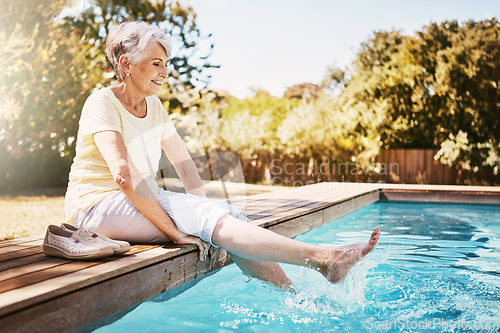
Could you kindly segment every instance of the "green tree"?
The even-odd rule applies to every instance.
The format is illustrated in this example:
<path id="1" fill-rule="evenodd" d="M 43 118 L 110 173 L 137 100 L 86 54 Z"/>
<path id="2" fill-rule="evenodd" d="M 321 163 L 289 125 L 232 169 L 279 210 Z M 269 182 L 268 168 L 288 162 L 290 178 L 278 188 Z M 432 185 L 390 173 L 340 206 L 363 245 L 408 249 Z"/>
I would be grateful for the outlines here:
<path id="1" fill-rule="evenodd" d="M 455 22 L 446 22 L 438 26 L 433 26 L 427 34 L 422 34 L 422 39 L 427 40 L 429 35 L 436 34 L 433 30 L 450 31 L 447 40 L 450 46 L 439 50 L 436 55 L 437 63 L 435 70 L 436 85 L 434 94 L 437 95 L 440 124 L 439 132 L 447 136 L 445 140 L 441 141 L 438 156 L 442 161 L 448 164 L 457 163 L 468 170 L 478 171 L 479 167 L 486 165 L 492 167 L 496 175 L 500 167 L 500 34 L 500 22 L 495 19 L 478 22 L 469 21 L 462 26 L 457 26 Z M 454 158 L 444 144 L 453 144 L 453 148 L 459 150 L 460 154 Z M 464 136 L 466 141 L 464 146 L 454 140 L 459 136 Z"/>
<path id="2" fill-rule="evenodd" d="M 352 163 L 361 172 L 367 172 L 373 169 L 372 160 L 379 152 L 379 134 L 375 127 L 371 128 L 367 126 L 361 131 L 359 124 L 380 123 L 382 117 L 376 118 L 364 108 L 362 104 L 349 108 L 342 108 L 341 101 L 337 96 L 330 97 L 322 96 L 316 100 L 298 106 L 292 110 L 279 128 L 277 135 L 283 146 L 285 154 L 307 159 L 312 163 L 318 165 L 324 162 L 337 163 Z M 337 175 L 322 175 L 327 177 L 324 180 L 330 180 Z"/>
<path id="3" fill-rule="evenodd" d="M 437 157 L 447 164 L 458 163 L 467 169 L 476 170 L 485 164 L 498 170 L 500 110 L 499 98 L 500 60 L 499 22 L 495 19 L 478 22 L 469 21 L 460 26 L 456 21 L 429 24 L 413 36 L 404 36 L 397 32 L 377 32 L 370 40 L 363 44 L 350 72 L 350 78 L 340 96 L 342 109 L 358 109 L 360 118 L 358 129 L 361 134 L 365 132 L 378 132 L 380 143 L 384 148 L 441 148 Z M 376 119 L 368 122 L 362 119 Z"/>
<path id="4" fill-rule="evenodd" d="M 240 118 L 249 116 L 259 118 L 259 117 L 266 118 L 263 129 L 267 136 L 267 142 L 271 143 L 276 137 L 276 131 L 289 112 L 302 101 L 295 99 L 281 98 L 272 96 L 268 92 L 256 89 L 254 90 L 255 96 L 243 99 L 231 98 L 228 102 L 221 115 L 226 121 L 239 122 L 242 126 L 246 127 L 246 121 Z M 257 123 L 255 122 L 249 125 L 253 126 Z M 248 131 L 252 131 L 250 127 Z"/>
<path id="5" fill-rule="evenodd" d="M 331 94 L 337 94 L 341 92 L 349 82 L 348 74 L 346 69 L 343 69 L 337 66 L 329 66 L 327 69 L 326 74 L 321 83 L 320 86 L 321 89 Z"/>
<path id="6" fill-rule="evenodd" d="M 311 83 L 303 83 L 288 87 L 283 96 L 285 98 L 291 99 L 293 98 L 303 100 L 304 102 L 312 100 L 319 98 L 321 93 L 321 89 L 318 85 Z"/>
<path id="7" fill-rule="evenodd" d="M 70 160 L 67 147 L 71 145 L 71 137 L 76 130 L 77 116 L 72 110 L 74 105 L 82 103 L 80 78 L 84 65 L 81 57 L 75 56 L 76 44 L 78 40 L 56 20 L 63 7 L 64 1 L 46 1 L 8 1 L 2 3 L 2 29 L 0 33 L 0 42 L 3 46 L 2 53 L 2 62 L 0 92 L 0 119 L 0 153 L 2 157 L 0 180 L 1 187 L 26 187 L 33 186 L 62 185 L 61 174 L 67 173 Z"/>

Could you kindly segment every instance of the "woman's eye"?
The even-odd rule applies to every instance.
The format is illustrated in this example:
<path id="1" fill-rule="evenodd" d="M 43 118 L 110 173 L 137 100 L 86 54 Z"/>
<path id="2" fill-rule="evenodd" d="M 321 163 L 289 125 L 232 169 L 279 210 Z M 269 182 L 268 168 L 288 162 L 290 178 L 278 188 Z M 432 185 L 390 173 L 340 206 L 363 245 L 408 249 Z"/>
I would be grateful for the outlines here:
<path id="1" fill-rule="evenodd" d="M 154 66 L 160 66 L 160 64 L 158 63 L 154 63 Z"/>

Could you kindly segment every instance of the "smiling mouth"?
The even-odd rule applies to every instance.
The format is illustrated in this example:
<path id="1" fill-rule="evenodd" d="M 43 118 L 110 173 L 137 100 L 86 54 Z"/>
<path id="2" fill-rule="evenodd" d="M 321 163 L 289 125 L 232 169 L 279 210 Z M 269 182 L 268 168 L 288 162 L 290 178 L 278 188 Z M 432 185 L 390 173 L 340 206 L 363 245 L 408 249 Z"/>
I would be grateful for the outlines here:
<path id="1" fill-rule="evenodd" d="M 161 86 L 162 82 L 163 81 L 151 80 L 152 82 L 160 86 Z"/>

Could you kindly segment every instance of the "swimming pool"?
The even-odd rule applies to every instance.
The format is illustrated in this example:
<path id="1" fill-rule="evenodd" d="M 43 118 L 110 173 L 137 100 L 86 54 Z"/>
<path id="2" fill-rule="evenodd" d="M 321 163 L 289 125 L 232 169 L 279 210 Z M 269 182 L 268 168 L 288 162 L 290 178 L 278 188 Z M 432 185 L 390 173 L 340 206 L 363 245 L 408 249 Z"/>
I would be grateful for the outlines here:
<path id="1" fill-rule="evenodd" d="M 297 239 L 315 244 L 336 245 L 364 241 L 377 225 L 382 231 L 381 240 L 375 252 L 355 267 L 344 283 L 332 286 L 318 273 L 304 268 L 287 265 L 282 266 L 297 286 L 298 294 L 285 293 L 257 280 L 247 278 L 234 264 L 200 280 L 188 290 L 174 289 L 150 299 L 110 324 L 99 328 L 96 332 L 156 332 L 221 332 L 239 330 L 248 332 L 361 331 L 483 331 L 499 332 L 500 322 L 500 205 L 404 202 L 381 202 L 374 203 L 301 235 Z"/>

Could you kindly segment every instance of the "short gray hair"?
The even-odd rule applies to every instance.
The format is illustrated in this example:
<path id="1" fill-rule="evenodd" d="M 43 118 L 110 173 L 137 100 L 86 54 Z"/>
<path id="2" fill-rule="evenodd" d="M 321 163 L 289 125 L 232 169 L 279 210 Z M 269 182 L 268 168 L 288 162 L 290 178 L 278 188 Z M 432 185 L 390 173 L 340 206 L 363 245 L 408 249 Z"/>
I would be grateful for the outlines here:
<path id="1" fill-rule="evenodd" d="M 133 63 L 139 63 L 144 57 L 144 52 L 149 42 L 152 41 L 158 42 L 164 49 L 169 59 L 172 53 L 170 38 L 158 26 L 150 25 L 145 22 L 139 21 L 128 21 L 120 24 L 109 33 L 106 40 L 105 54 L 111 63 L 119 80 L 123 82 L 125 75 L 119 65 L 119 60 L 122 55 L 127 57 Z"/>

